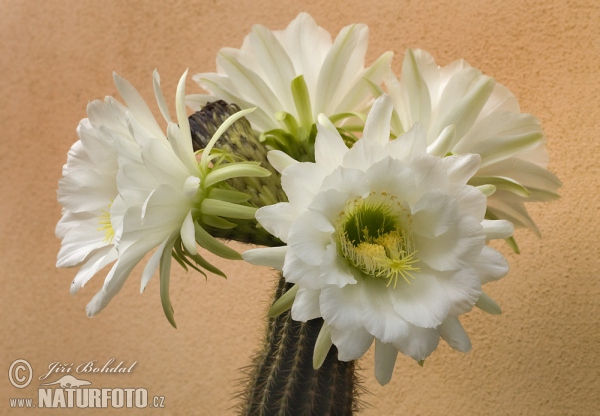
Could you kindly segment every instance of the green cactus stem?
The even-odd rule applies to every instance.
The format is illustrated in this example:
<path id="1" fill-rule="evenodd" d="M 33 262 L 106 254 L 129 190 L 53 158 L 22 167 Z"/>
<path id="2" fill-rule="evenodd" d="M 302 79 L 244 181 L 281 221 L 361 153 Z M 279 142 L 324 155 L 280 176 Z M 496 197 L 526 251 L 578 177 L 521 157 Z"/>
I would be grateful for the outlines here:
<path id="1" fill-rule="evenodd" d="M 290 310 L 275 318 L 269 319 L 263 347 L 255 357 L 252 365 L 248 367 L 246 384 L 241 396 L 241 402 L 238 407 L 242 415 L 251 416 L 318 415 L 351 415 L 360 409 L 358 394 L 362 388 L 358 382 L 355 369 L 355 362 L 342 362 L 337 359 L 337 349 L 333 345 L 322 366 L 317 370 L 313 369 L 313 352 L 316 340 L 323 323 L 323 319 L 315 319 L 304 323 L 292 320 Z M 280 275 L 273 302 L 286 292 L 291 287 Z"/>

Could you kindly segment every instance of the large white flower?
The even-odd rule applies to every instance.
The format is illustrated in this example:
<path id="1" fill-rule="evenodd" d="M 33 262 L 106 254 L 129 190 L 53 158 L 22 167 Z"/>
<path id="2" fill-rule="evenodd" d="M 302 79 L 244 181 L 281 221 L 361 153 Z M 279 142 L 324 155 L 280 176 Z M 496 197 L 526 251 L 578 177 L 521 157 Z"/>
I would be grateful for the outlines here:
<path id="1" fill-rule="evenodd" d="M 323 113 L 335 122 L 352 117 L 351 113 L 363 111 L 372 99 L 372 90 L 378 88 L 388 70 L 392 56 L 391 52 L 385 53 L 368 68 L 364 69 L 364 60 L 368 42 L 368 27 L 363 24 L 354 24 L 343 28 L 333 43 L 329 33 L 317 24 L 309 14 L 301 13 L 282 31 L 272 31 L 260 25 L 254 25 L 250 33 L 245 39 L 241 49 L 222 48 L 217 57 L 217 73 L 198 74 L 193 77 L 210 95 L 188 95 L 188 105 L 197 110 L 207 102 L 220 99 L 237 104 L 242 108 L 259 107 L 247 117 L 256 129 L 262 132 L 286 131 L 302 142 L 310 133 L 319 113 Z M 283 135 L 277 135 L 278 145 L 287 140 Z M 287 152 L 294 150 L 291 145 Z"/>
<path id="2" fill-rule="evenodd" d="M 95 100 L 88 105 L 87 110 L 88 118 L 82 119 L 76 131 L 80 139 L 73 145 L 68 154 L 67 164 L 63 166 L 63 176 L 59 182 L 58 200 L 63 206 L 63 215 L 56 228 L 56 235 L 63 240 L 57 261 L 57 267 L 81 267 L 71 285 L 71 293 L 75 294 L 98 271 L 119 258 L 114 242 L 120 235 L 122 228 L 122 220 L 125 209 L 123 201 L 119 196 L 117 187 L 118 157 L 114 145 L 114 137 L 118 136 L 132 147 L 136 147 L 136 143 L 128 128 L 126 118 L 131 117 L 130 110 L 111 97 L 106 97 L 104 101 Z M 120 88 L 132 88 L 126 81 L 115 75 L 115 81 Z"/>
<path id="3" fill-rule="evenodd" d="M 88 106 L 88 118 L 82 121 L 78 130 L 81 140 L 72 147 L 59 184 L 58 198 L 65 208 L 56 232 L 63 240 L 57 267 L 83 266 L 71 286 L 73 294 L 100 269 L 116 260 L 106 278 L 103 286 L 86 307 L 88 315 L 93 316 L 102 310 L 119 291 L 133 269 L 148 252 L 158 247 L 144 269 L 141 291 L 160 265 L 162 303 L 168 318 L 174 326 L 173 314 L 168 295 L 170 262 L 172 256 L 185 267 L 190 266 L 201 272 L 201 268 L 222 275 L 220 271 L 205 260 L 197 251 L 196 242 L 210 251 L 228 259 L 240 259 L 239 254 L 216 240 L 203 229 L 201 223 L 226 229 L 236 226 L 223 218 L 254 218 L 255 208 L 247 206 L 248 195 L 229 189 L 224 183 L 227 179 L 243 176 L 268 176 L 269 172 L 251 162 L 228 162 L 226 155 L 211 153 L 214 143 L 231 124 L 253 110 L 244 110 L 232 116 L 223 123 L 204 150 L 199 163 L 192 148 L 191 135 L 184 102 L 185 73 L 179 82 L 176 105 L 178 124 L 172 123 L 160 87 L 159 75 L 154 71 L 154 86 L 158 106 L 167 123 L 167 135 L 160 127 L 143 99 L 131 84 L 115 74 L 115 83 L 127 106 L 123 106 L 110 97 L 104 102 L 95 101 Z"/>
<path id="4" fill-rule="evenodd" d="M 398 117 L 395 121 L 393 131 L 397 134 L 407 131 L 416 123 L 420 123 L 425 130 L 429 153 L 436 155 L 475 153 L 481 155 L 481 166 L 469 183 L 473 185 L 494 184 L 497 190 L 488 200 L 488 217 L 507 219 L 517 226 L 529 228 L 539 235 L 539 230 L 527 212 L 524 202 L 535 201 L 548 201 L 558 198 L 556 191 L 562 185 L 557 177 L 546 169 L 548 160 L 544 145 L 545 141 L 538 119 L 532 115 L 521 113 L 517 99 L 508 89 L 469 65 L 463 60 L 456 61 L 444 67 L 439 67 L 431 55 L 423 50 L 407 50 L 399 82 L 391 73 L 386 82 L 389 92 L 393 99 Z"/>
<path id="5" fill-rule="evenodd" d="M 241 259 L 240 255 L 211 236 L 203 229 L 202 224 L 223 228 L 236 226 L 224 218 L 253 219 L 256 208 L 244 204 L 250 196 L 231 189 L 225 184 L 226 180 L 237 177 L 262 177 L 270 175 L 269 171 L 260 167 L 254 162 L 229 162 L 210 153 L 215 143 L 232 123 L 254 110 L 250 109 L 241 111 L 228 118 L 219 128 L 203 151 L 199 162 L 192 147 L 191 135 L 184 100 L 187 71 L 178 82 L 176 105 L 178 125 L 172 122 L 156 74 L 155 79 L 156 95 L 159 107 L 168 125 L 166 137 L 162 132 L 150 131 L 134 119 L 129 119 L 129 126 L 137 145 L 132 147 L 128 140 L 114 139 L 119 156 L 118 190 L 126 210 L 123 217 L 123 229 L 117 241 L 119 259 L 107 277 L 102 289 L 89 304 L 87 310 L 90 316 L 102 310 L 121 288 L 133 269 L 147 253 L 157 248 L 142 273 L 141 291 L 160 266 L 161 286 L 161 298 L 166 316 L 175 327 L 173 312 L 169 298 L 169 273 L 172 254 L 185 268 L 186 264 L 201 272 L 198 267 L 223 275 L 221 271 L 204 260 L 198 252 L 196 242 L 208 250 L 227 259 Z M 152 117 L 148 109 L 147 117 Z"/>
<path id="6" fill-rule="evenodd" d="M 440 335 L 454 348 L 464 352 L 470 350 L 470 342 L 457 317 L 470 310 L 477 301 L 485 310 L 492 311 L 495 305 L 481 290 L 481 284 L 504 276 L 508 270 L 507 262 L 499 253 L 485 244 L 486 240 L 511 236 L 513 228 L 509 221 L 484 219 L 487 199 L 481 190 L 466 184 L 479 167 L 480 157 L 475 155 L 436 157 L 427 154 L 424 132 L 418 127 L 389 142 L 392 101 L 386 94 L 375 102 L 366 122 L 363 137 L 349 150 L 337 131 L 326 118 L 320 116 L 315 147 L 315 163 L 299 163 L 278 151 L 269 154 L 272 164 L 282 172 L 282 185 L 290 201 L 258 209 L 256 216 L 263 227 L 286 243 L 284 247 L 249 250 L 242 256 L 251 263 L 271 266 L 283 271 L 284 278 L 296 285 L 273 306 L 276 313 L 290 306 L 293 319 L 303 321 L 323 317 L 324 324 L 315 348 L 314 365 L 320 366 L 332 342 L 338 347 L 338 359 L 345 361 L 360 358 L 375 340 L 375 374 L 381 385 L 389 382 L 398 350 L 418 361 L 425 359 L 437 346 Z"/>

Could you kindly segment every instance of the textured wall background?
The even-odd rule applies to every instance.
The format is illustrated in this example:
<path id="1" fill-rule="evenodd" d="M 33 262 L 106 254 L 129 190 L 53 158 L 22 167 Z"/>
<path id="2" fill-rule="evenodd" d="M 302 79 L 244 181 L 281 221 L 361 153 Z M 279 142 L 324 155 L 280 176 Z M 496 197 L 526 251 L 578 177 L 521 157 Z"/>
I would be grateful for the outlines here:
<path id="1" fill-rule="evenodd" d="M 85 305 L 103 282 L 98 275 L 74 298 L 68 289 L 75 270 L 55 270 L 54 262 L 60 244 L 53 231 L 61 211 L 54 195 L 68 149 L 76 139 L 75 129 L 89 100 L 117 94 L 111 75 L 113 69 L 132 82 L 152 102 L 151 71 L 158 67 L 170 104 L 178 78 L 187 67 L 194 73 L 214 70 L 216 52 L 225 45 L 238 47 L 254 22 L 281 29 L 300 11 L 308 11 L 334 35 L 345 25 L 360 21 L 370 26 L 369 62 L 388 48 L 397 53 L 393 66 L 398 72 L 406 47 L 419 47 L 430 51 L 442 65 L 462 57 L 514 91 L 524 111 L 539 116 L 547 136 L 551 168 L 564 182 L 561 201 L 529 207 L 544 236 L 541 240 L 522 230 L 516 234 L 523 252 L 519 257 L 500 245 L 513 267 L 508 276 L 488 289 L 505 311 L 497 318 L 475 310 L 463 319 L 473 343 L 473 351 L 465 356 L 442 344 L 422 368 L 406 357 L 399 357 L 392 382 L 384 388 L 377 385 L 372 374 L 372 352 L 361 361 L 370 406 L 363 415 L 436 414 L 598 414 L 600 389 L 599 176 L 600 62 L 600 12 L 597 0 L 531 1 L 516 0 L 494 1 L 456 0 L 421 2 L 407 0 L 332 2 L 251 1 L 235 3 L 227 1 L 101 1 L 66 0 L 44 1 L 1 1 L 0 6 L 0 161 L 1 170 L 0 238 L 0 413 L 9 413 L 8 397 L 30 397 L 37 394 L 37 379 L 52 362 L 77 363 L 92 360 L 138 362 L 132 374 L 89 376 L 96 387 L 146 387 L 152 395 L 166 396 L 166 414 L 232 415 L 240 368 L 248 364 L 262 334 L 264 316 L 274 281 L 274 273 L 265 268 L 214 261 L 230 276 L 228 280 L 212 276 L 208 279 L 173 268 L 171 291 L 179 329 L 172 329 L 162 314 L 156 277 L 143 295 L 139 295 L 139 269 L 107 309 L 94 319 L 85 317 Z M 27 358 L 35 370 L 34 383 L 19 391 L 8 384 L 7 369 L 16 358 Z M 200 89 L 188 81 L 189 93 Z"/>

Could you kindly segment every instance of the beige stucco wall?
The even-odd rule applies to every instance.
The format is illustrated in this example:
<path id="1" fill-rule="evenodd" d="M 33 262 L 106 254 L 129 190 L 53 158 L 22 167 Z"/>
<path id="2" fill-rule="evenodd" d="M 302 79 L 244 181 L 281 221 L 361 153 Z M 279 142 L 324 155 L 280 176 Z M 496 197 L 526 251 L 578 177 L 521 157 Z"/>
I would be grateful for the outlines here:
<path id="1" fill-rule="evenodd" d="M 3 0 L 0 6 L 0 197 L 0 413 L 9 413 L 8 398 L 37 395 L 38 379 L 53 361 L 76 364 L 89 360 L 137 362 L 131 374 L 89 376 L 96 387 L 146 387 L 152 395 L 166 396 L 164 414 L 232 415 L 240 368 L 247 365 L 260 339 L 274 275 L 269 269 L 215 260 L 228 274 L 228 281 L 211 275 L 209 279 L 173 267 L 171 290 L 179 330 L 172 329 L 162 314 L 156 277 L 142 296 L 138 293 L 140 270 L 135 271 L 123 290 L 99 316 L 88 320 L 83 309 L 104 279 L 98 275 L 74 298 L 68 292 L 75 270 L 57 270 L 54 266 L 59 243 L 53 232 L 61 211 L 54 195 L 68 149 L 76 139 L 75 129 L 89 100 L 117 94 L 111 75 L 113 69 L 131 81 L 150 101 L 152 96 L 151 71 L 158 67 L 170 102 L 179 76 L 189 66 L 191 73 L 214 70 L 216 52 L 223 46 L 238 46 L 254 22 L 281 29 L 300 11 L 308 11 L 333 34 L 346 24 L 362 21 L 371 27 L 368 60 L 391 48 L 397 55 L 393 65 L 398 71 L 406 47 L 426 48 L 443 64 L 462 57 L 514 91 L 524 111 L 539 116 L 547 137 L 551 168 L 564 182 L 561 201 L 529 207 L 544 236 L 541 240 L 522 230 L 516 233 L 523 253 L 518 257 L 499 244 L 511 263 L 510 275 L 488 288 L 505 312 L 496 318 L 475 310 L 463 319 L 474 349 L 466 356 L 442 345 L 422 368 L 407 358 L 399 357 L 391 384 L 381 388 L 372 375 L 372 350 L 361 362 L 370 405 L 363 415 L 436 414 L 599 414 L 600 372 L 599 196 L 600 44 L 600 14 L 597 0 L 563 1 L 494 1 L 454 0 L 427 2 L 405 0 L 333 2 L 206 1 L 47 1 Z M 34 370 L 34 383 L 19 391 L 8 382 L 8 366 L 18 358 L 29 360 Z M 88 409 L 65 411 L 59 414 L 93 414 Z M 190 80 L 187 91 L 200 91 Z M 16 414 L 43 413 L 39 409 Z M 113 414 L 129 414 L 121 408 Z M 138 413 L 154 414 L 150 408 Z"/>

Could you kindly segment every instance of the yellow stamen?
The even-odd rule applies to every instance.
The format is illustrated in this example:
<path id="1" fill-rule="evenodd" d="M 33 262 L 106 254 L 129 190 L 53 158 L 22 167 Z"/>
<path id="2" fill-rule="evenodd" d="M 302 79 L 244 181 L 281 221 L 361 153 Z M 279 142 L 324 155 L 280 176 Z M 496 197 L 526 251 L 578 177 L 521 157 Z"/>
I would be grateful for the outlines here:
<path id="1" fill-rule="evenodd" d="M 416 252 L 410 231 L 410 214 L 405 212 L 396 217 L 390 210 L 381 205 L 374 206 L 354 201 L 350 211 L 344 213 L 338 226 L 338 241 L 342 255 L 353 265 L 366 274 L 374 278 L 383 278 L 388 280 L 387 284 L 388 288 L 393 282 L 393 288 L 396 288 L 399 276 L 410 285 L 410 280 L 415 278 L 412 273 L 421 270 L 415 266 L 419 261 L 415 256 Z M 360 230 L 358 236 L 350 237 L 348 230 Z M 365 225 L 365 217 L 370 215 L 369 227 Z"/>
<path id="2" fill-rule="evenodd" d="M 110 214 L 110 209 L 113 201 L 111 198 L 111 202 L 108 206 L 108 211 L 102 210 L 101 214 L 98 218 L 100 226 L 97 230 L 105 232 L 105 237 L 103 241 L 109 244 L 113 241 L 115 234 L 114 230 L 112 226 Z"/>

